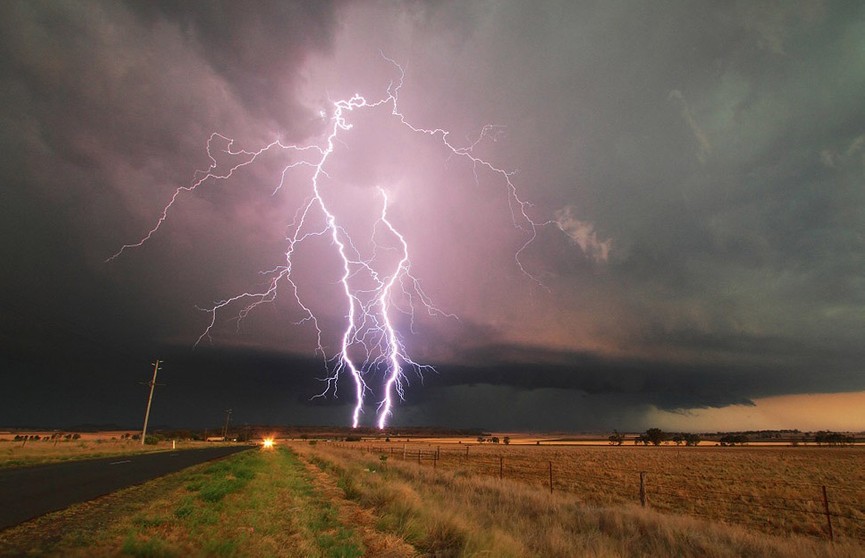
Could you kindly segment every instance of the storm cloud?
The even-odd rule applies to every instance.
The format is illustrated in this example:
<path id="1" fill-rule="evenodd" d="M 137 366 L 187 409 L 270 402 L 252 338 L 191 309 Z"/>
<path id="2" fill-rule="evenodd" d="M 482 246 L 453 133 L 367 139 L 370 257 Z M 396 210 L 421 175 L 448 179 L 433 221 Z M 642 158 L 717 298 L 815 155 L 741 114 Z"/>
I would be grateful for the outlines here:
<path id="1" fill-rule="evenodd" d="M 192 349 L 211 317 L 198 309 L 263 284 L 262 272 L 284 262 L 285 234 L 307 192 L 309 169 L 282 170 L 299 159 L 290 153 L 275 154 L 227 179 L 182 194 L 150 241 L 107 263 L 106 259 L 151 230 L 177 188 L 190 185 L 214 164 L 230 165 L 239 150 L 255 151 L 273 142 L 321 145 L 335 101 L 358 93 L 380 99 L 400 76 L 386 56 L 406 68 L 399 108 L 417 126 L 450 130 L 449 140 L 483 158 L 508 171 L 532 221 L 543 224 L 533 242 L 515 214 L 503 177 L 447 152 L 434 138 L 405 129 L 386 107 L 357 116 L 337 152 L 330 180 L 345 185 L 333 199 L 345 214 L 374 205 L 376 186 L 386 189 L 392 202 L 388 213 L 410 243 L 414 274 L 441 313 L 398 318 L 409 354 L 439 371 L 411 380 L 394 423 L 521 429 L 645 428 L 652 412 L 754 405 L 757 399 L 794 394 L 865 391 L 865 107 L 865 7 L 842 2 L 207 2 L 10 2 L 0 4 L 0 256 L 3 262 L 0 327 L 5 388 L 0 396 L 0 424 L 138 421 L 136 405 L 152 359 L 168 360 L 159 422 L 198 424 L 232 406 L 249 422 L 347 423 L 347 394 L 319 400 L 324 364 L 304 314 L 286 295 L 237 322 L 231 312 L 220 315 L 209 344 Z M 336 302 L 335 255 L 324 240 L 299 253 L 294 275 L 306 302 L 315 307 L 331 350 L 346 310 Z"/>

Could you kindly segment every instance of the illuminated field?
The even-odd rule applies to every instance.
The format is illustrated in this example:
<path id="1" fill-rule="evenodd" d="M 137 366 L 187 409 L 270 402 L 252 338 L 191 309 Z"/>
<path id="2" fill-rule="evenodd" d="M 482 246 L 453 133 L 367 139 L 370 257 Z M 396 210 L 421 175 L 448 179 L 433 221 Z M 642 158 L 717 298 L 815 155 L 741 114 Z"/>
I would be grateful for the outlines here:
<path id="1" fill-rule="evenodd" d="M 824 485 L 835 540 L 865 540 L 865 469 L 861 465 L 865 450 L 861 447 L 649 447 L 639 446 L 539 445 L 446 443 L 442 438 L 436 443 L 409 442 L 339 443 L 339 447 L 386 456 L 390 459 L 420 462 L 432 468 L 458 471 L 464 474 L 519 480 L 540 491 L 549 491 L 551 477 L 553 491 L 574 494 L 584 503 L 605 506 L 640 503 L 640 473 L 644 472 L 647 507 L 668 513 L 685 514 L 781 534 L 796 533 L 828 538 L 828 525 L 823 494 Z"/>

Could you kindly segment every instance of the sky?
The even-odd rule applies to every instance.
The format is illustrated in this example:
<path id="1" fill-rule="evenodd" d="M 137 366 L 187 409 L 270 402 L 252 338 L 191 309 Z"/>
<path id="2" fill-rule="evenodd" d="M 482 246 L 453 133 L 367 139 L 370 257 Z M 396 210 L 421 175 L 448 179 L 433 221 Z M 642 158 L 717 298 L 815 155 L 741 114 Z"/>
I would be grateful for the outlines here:
<path id="1" fill-rule="evenodd" d="M 14 0 L 0 3 L 0 349 L 0 426 L 60 426 L 87 423 L 139 424 L 155 359 L 162 359 L 151 424 L 181 426 L 220 424 L 229 407 L 236 424 L 350 424 L 354 398 L 351 378 L 343 373 L 325 398 L 327 359 L 336 353 L 348 314 L 338 250 L 321 230 L 326 220 L 314 209 L 291 263 L 291 283 L 280 281 L 274 299 L 245 313 L 243 303 L 205 311 L 236 295 L 264 290 L 285 255 L 312 187 L 315 154 L 326 148 L 338 102 L 358 93 L 373 103 L 398 89 L 398 117 L 392 102 L 350 112 L 320 178 L 322 194 L 358 254 L 385 275 L 399 261 L 400 245 L 379 219 L 386 202 L 387 220 L 405 239 L 415 283 L 390 298 L 392 321 L 411 360 L 436 368 L 420 375 L 406 366 L 404 400 L 394 406 L 390 424 L 559 432 L 665 429 L 711 431 L 777 428 L 864 430 L 865 421 L 865 5 L 847 2 L 455 1 L 451 2 L 81 2 Z M 375 424 L 385 370 L 369 370 L 361 424 Z M 113 254 L 147 236 L 177 192 L 164 221 L 144 244 Z M 276 141 L 276 146 L 221 180 L 234 165 Z"/>

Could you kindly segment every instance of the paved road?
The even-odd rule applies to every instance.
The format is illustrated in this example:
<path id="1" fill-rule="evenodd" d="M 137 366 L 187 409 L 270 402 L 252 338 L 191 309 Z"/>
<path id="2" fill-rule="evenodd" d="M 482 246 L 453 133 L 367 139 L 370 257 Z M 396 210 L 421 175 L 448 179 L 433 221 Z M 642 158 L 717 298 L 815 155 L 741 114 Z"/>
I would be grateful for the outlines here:
<path id="1" fill-rule="evenodd" d="M 11 469 L 0 469 L 0 530 L 53 511 L 63 509 L 73 504 L 93 499 L 102 495 L 207 461 L 250 449 L 250 446 L 220 446 L 211 448 L 142 454 L 59 463 Z"/>

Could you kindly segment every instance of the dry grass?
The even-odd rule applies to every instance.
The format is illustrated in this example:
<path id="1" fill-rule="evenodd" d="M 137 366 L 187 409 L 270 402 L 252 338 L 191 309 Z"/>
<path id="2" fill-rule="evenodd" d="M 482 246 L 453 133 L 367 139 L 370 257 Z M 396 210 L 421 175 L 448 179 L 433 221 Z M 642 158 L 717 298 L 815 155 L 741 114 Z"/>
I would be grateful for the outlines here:
<path id="1" fill-rule="evenodd" d="M 831 545 L 823 540 L 796 535 L 779 537 L 699 518 L 665 514 L 630 503 L 589 504 L 584 497 L 558 489 L 552 495 L 538 480 L 498 479 L 496 475 L 475 472 L 465 467 L 432 467 L 386 455 L 337 448 L 334 444 L 293 444 L 294 453 L 282 450 L 245 452 L 222 461 L 191 468 L 86 505 L 77 506 L 0 533 L 0 554 L 63 556 L 361 556 L 392 557 L 425 556 L 566 557 L 575 556 L 616 557 L 620 556 L 799 557 L 823 556 L 840 558 L 865 556 L 864 547 L 849 542 Z M 638 459 L 649 458 L 652 449 L 605 448 Z M 485 463 L 480 452 L 509 451 L 513 448 L 479 449 L 478 463 Z"/>
<path id="2" fill-rule="evenodd" d="M 599 506 L 611 506 L 639 503 L 640 471 L 646 472 L 646 489 L 650 507 L 663 512 L 691 515 L 777 534 L 797 533 L 825 539 L 828 530 L 822 497 L 822 485 L 827 486 L 835 540 L 865 541 L 865 469 L 861 465 L 865 452 L 863 447 L 829 448 L 805 447 L 715 447 L 573 446 L 444 445 L 390 443 L 373 446 L 355 443 L 342 446 L 387 455 L 393 460 L 417 461 L 418 450 L 425 465 L 467 474 L 519 480 L 538 490 L 549 491 L 549 463 L 553 464 L 554 491 L 571 493 L 584 503 Z"/>
<path id="3" fill-rule="evenodd" d="M 14 467 L 62 461 L 102 457 L 159 450 L 154 446 L 147 446 L 143 449 L 140 443 L 120 441 L 96 442 L 73 441 L 67 442 L 61 442 L 55 445 L 51 442 L 32 441 L 23 446 L 20 442 L 10 442 L 0 443 L 0 467 Z"/>
<path id="4" fill-rule="evenodd" d="M 525 483 L 472 473 L 464 468 L 434 468 L 388 458 L 384 463 L 378 454 L 339 449 L 333 444 L 320 444 L 315 447 L 297 447 L 307 457 L 338 478 L 347 496 L 376 511 L 380 528 L 401 536 L 425 554 L 440 556 L 762 556 L 770 557 L 865 556 L 861 546 L 828 543 L 802 537 L 782 538 L 690 517 L 665 515 L 633 505 L 603 506 L 586 505 L 580 497 L 560 491 L 552 494 Z"/>
<path id="5" fill-rule="evenodd" d="M 129 454 L 171 450 L 173 446 L 171 441 L 163 441 L 157 444 L 143 446 L 137 441 L 88 436 L 77 440 L 38 440 L 27 441 L 26 444 L 19 441 L 0 440 L 0 467 L 13 467 L 72 460 L 76 460 Z M 188 449 L 196 447 L 207 447 L 205 442 L 181 441 L 176 443 L 176 449 Z"/>

